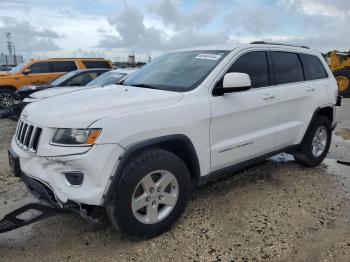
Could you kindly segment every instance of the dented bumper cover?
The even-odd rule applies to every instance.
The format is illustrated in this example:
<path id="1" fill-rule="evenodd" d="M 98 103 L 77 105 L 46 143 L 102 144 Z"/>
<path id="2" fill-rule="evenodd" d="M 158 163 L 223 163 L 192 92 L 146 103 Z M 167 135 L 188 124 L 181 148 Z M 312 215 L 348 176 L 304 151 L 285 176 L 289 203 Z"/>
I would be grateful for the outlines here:
<path id="1" fill-rule="evenodd" d="M 76 203 L 90 205 L 101 205 L 104 194 L 110 178 L 114 173 L 117 165 L 119 156 L 123 154 L 124 149 L 117 144 L 105 144 L 95 145 L 85 151 L 84 153 L 52 157 L 48 156 L 40 156 L 31 152 L 25 151 L 19 147 L 13 139 L 11 145 L 11 150 L 18 156 L 19 160 L 20 169 L 23 174 L 23 178 L 28 178 L 33 179 L 48 188 L 52 191 L 57 202 L 64 204 L 70 200 Z M 64 174 L 68 172 L 81 172 L 84 176 L 83 183 L 78 186 L 72 186 Z M 68 152 L 70 148 L 66 148 Z"/>

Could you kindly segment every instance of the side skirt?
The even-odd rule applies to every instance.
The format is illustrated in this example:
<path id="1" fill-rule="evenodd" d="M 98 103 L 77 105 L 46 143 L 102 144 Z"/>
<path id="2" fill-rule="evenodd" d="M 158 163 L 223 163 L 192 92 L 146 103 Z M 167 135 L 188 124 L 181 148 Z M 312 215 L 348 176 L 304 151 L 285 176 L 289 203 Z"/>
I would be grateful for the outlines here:
<path id="1" fill-rule="evenodd" d="M 207 183 L 216 181 L 224 178 L 230 175 L 232 175 L 247 168 L 255 165 L 259 163 L 260 163 L 268 158 L 284 152 L 286 152 L 290 153 L 297 150 L 299 146 L 300 145 L 292 145 L 266 154 L 237 164 L 218 170 L 214 171 L 207 175 L 199 177 L 199 181 L 198 186 L 201 186 L 207 184 Z"/>

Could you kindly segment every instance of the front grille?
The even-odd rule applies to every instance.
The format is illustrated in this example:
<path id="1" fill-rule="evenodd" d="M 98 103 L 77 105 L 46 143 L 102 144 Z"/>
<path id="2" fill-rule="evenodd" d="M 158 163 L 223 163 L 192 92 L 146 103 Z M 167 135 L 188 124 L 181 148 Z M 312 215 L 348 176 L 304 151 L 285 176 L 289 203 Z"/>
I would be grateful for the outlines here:
<path id="1" fill-rule="evenodd" d="M 34 154 L 37 150 L 39 143 L 40 137 L 42 132 L 42 128 L 36 126 L 28 123 L 22 120 L 20 120 L 17 126 L 16 133 L 15 135 L 17 144 L 22 148 L 27 151 L 34 152 Z"/>

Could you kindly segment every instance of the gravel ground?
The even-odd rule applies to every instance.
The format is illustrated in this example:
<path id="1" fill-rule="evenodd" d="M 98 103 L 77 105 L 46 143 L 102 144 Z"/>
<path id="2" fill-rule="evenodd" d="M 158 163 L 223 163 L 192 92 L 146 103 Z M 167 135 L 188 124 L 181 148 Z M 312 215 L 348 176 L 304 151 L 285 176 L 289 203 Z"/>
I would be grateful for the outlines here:
<path id="1" fill-rule="evenodd" d="M 156 238 L 146 241 L 128 238 L 112 228 L 91 231 L 82 220 L 71 215 L 59 215 L 20 229 L 0 235 L 0 261 L 37 261 L 39 257 L 49 261 L 177 261 L 301 261 L 350 261 L 350 208 L 349 204 L 350 194 L 350 167 L 337 164 L 336 160 L 340 159 L 350 161 L 350 102 L 348 98 L 339 112 L 339 124 L 335 133 L 330 153 L 324 164 L 316 168 L 305 168 L 296 164 L 291 156 L 284 154 L 276 156 L 265 163 L 195 191 L 183 217 L 170 231 Z M 17 207 L 33 200 L 19 181 L 11 176 L 7 163 L 7 147 L 15 127 L 15 122 L 10 120 L 0 120 L 0 214 L 5 214 Z"/>

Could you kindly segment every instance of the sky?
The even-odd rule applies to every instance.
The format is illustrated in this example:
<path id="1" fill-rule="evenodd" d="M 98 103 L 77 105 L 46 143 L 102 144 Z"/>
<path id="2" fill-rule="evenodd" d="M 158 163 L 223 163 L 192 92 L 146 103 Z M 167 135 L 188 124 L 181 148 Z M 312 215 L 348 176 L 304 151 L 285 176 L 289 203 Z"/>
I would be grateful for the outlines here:
<path id="1" fill-rule="evenodd" d="M 350 0 L 200 0 L 68 0 L 0 0 L 0 52 L 6 52 L 6 33 L 11 32 L 13 41 L 16 46 L 16 52 L 27 58 L 80 56 L 81 57 L 104 57 L 117 61 L 124 61 L 130 53 L 135 52 L 137 61 L 145 61 L 149 56 L 154 57 L 169 50 L 200 45 L 248 43 L 252 41 L 261 40 L 310 46 L 324 52 L 337 49 L 341 51 L 350 50 L 350 38 L 348 31 L 350 20 Z"/>

